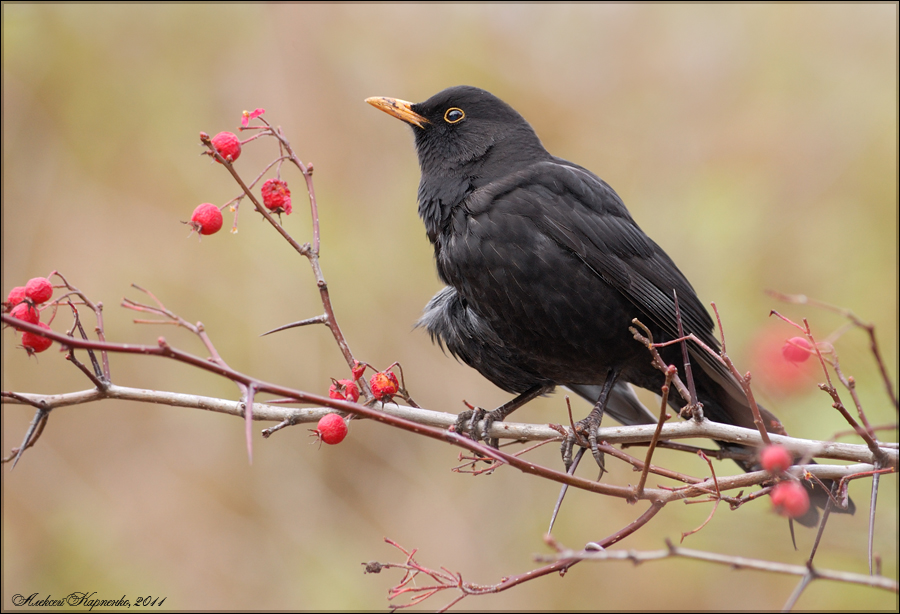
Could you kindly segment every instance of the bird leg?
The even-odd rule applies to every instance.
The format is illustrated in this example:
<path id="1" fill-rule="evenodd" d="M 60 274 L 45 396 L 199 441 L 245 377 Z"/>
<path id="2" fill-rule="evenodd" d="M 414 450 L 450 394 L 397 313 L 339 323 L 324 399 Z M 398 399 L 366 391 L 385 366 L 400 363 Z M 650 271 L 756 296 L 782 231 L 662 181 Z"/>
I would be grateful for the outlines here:
<path id="1" fill-rule="evenodd" d="M 584 448 L 585 434 L 594 458 L 603 473 L 604 467 L 603 454 L 598 450 L 597 433 L 611 392 L 619 375 L 619 371 L 615 369 L 610 369 L 604 382 L 599 396 L 593 408 L 588 416 L 575 424 L 574 428 L 562 443 L 561 450 L 563 461 L 567 471 L 572 463 L 572 451 L 575 444 L 579 442 Z"/>
<path id="2" fill-rule="evenodd" d="M 535 398 L 552 390 L 553 385 L 534 385 L 508 402 L 489 412 L 479 407 L 464 411 L 459 414 L 454 428 L 456 432 L 466 434 L 475 441 L 481 441 L 494 448 L 499 448 L 499 440 L 495 438 L 490 438 L 489 433 L 494 422 L 503 420 L 514 411 Z M 482 430 L 478 432 L 478 423 L 484 420 Z"/>

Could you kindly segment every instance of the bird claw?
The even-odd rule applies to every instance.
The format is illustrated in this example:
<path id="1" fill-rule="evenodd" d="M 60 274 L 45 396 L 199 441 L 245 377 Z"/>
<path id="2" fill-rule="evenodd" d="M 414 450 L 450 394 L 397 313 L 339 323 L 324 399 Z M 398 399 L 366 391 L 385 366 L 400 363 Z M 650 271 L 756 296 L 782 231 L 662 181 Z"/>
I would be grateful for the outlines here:
<path id="1" fill-rule="evenodd" d="M 458 415 L 454 430 L 457 432 L 465 435 L 477 442 L 483 442 L 487 445 L 496 449 L 499 447 L 499 440 L 496 438 L 491 439 L 488 435 L 493 424 L 497 419 L 493 412 L 489 412 L 479 407 L 474 407 L 473 409 L 465 410 Z M 479 432 L 478 426 L 483 420 L 483 425 Z"/>
<path id="2" fill-rule="evenodd" d="M 561 453 L 565 468 L 568 471 L 572 463 L 573 454 L 573 449 L 576 444 L 581 447 L 590 449 L 595 460 L 601 471 L 601 475 L 605 472 L 604 457 L 603 453 L 599 450 L 597 434 L 600 425 L 599 420 L 592 419 L 593 413 L 575 424 L 573 429 L 567 429 L 568 434 L 561 445 Z"/>
<path id="3" fill-rule="evenodd" d="M 502 421 L 515 410 L 536 397 L 552 390 L 553 386 L 546 384 L 538 384 L 529 388 L 508 402 L 489 412 L 481 408 L 465 403 L 471 409 L 461 412 L 458 416 L 455 426 L 455 431 L 466 435 L 475 441 L 482 441 L 487 445 L 495 449 L 499 449 L 499 438 L 490 438 L 489 434 L 494 423 Z M 479 433 L 477 427 L 478 423 L 483 420 L 483 425 Z"/>

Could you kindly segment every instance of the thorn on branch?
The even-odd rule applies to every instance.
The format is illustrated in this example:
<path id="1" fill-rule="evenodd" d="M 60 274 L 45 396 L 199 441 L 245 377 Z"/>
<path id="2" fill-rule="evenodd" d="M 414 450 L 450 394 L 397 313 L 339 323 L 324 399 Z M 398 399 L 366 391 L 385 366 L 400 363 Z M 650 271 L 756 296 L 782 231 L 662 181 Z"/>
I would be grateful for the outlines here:
<path id="1" fill-rule="evenodd" d="M 280 326 L 261 334 L 260 336 L 265 336 L 277 332 L 279 332 L 293 328 L 305 326 L 313 324 L 328 324 L 328 318 L 326 314 L 322 314 L 314 317 Z"/>

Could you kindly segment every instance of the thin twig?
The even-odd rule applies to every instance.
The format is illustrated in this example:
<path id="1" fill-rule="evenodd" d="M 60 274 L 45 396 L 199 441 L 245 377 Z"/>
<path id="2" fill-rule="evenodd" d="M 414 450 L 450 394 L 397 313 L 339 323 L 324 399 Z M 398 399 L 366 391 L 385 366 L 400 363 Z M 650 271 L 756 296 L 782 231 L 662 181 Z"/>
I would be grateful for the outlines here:
<path id="1" fill-rule="evenodd" d="M 769 446 L 771 443 L 766 426 L 754 397 L 750 383 L 749 373 L 745 376 L 739 372 L 729 357 L 726 351 L 726 345 L 724 329 L 722 323 L 717 307 L 715 303 L 711 303 L 719 327 L 721 343 L 721 357 L 739 383 L 749 403 L 754 420 L 763 441 L 764 445 Z"/>
<path id="2" fill-rule="evenodd" d="M 667 412 L 669 388 L 673 378 L 677 373 L 677 369 L 673 366 L 669 366 L 666 371 L 666 377 L 665 382 L 661 389 L 662 394 L 661 401 L 660 416 L 657 423 L 657 427 L 652 438 L 645 457 L 644 465 L 636 491 L 638 498 L 642 494 L 650 468 L 653 453 L 659 440 L 659 435 L 663 425 L 669 418 L 669 414 Z"/>
<path id="3" fill-rule="evenodd" d="M 900 411 L 900 404 L 881 354 L 875 333 L 875 324 L 865 322 L 856 316 L 851 310 L 834 306 L 818 300 L 809 298 L 804 295 L 788 295 L 773 291 L 768 291 L 769 294 L 783 301 L 796 304 L 810 304 L 839 314 L 847 318 L 855 325 L 866 331 L 869 337 L 871 351 L 879 368 L 889 398 L 897 411 Z"/>

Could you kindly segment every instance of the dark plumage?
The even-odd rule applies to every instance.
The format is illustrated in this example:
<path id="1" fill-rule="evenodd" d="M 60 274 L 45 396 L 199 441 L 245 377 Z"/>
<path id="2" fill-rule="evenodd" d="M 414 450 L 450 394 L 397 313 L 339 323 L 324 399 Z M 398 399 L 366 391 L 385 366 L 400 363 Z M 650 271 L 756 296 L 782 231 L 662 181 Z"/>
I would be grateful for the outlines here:
<path id="1" fill-rule="evenodd" d="M 502 419 L 522 403 L 563 384 L 597 405 L 582 423 L 599 463 L 596 434 L 604 409 L 625 424 L 653 423 L 657 419 L 640 404 L 627 382 L 658 393 L 665 376 L 651 365 L 648 350 L 634 340 L 628 329 L 633 318 L 641 319 L 658 342 L 678 337 L 673 291 L 677 293 L 684 329 L 717 350 L 713 322 L 686 278 L 662 249 L 641 231 L 614 190 L 590 171 L 548 153 L 527 121 L 508 105 L 486 91 L 468 86 L 451 87 L 416 105 L 392 98 L 371 98 L 366 101 L 413 126 L 422 177 L 418 191 L 419 213 L 434 249 L 437 271 L 447 286 L 430 301 L 420 322 L 439 343 L 502 389 L 520 396 L 486 416 L 486 423 Z M 694 344 L 689 344 L 697 395 L 707 419 L 755 429 L 747 398 L 724 366 Z M 677 365 L 684 380 L 680 346 L 660 350 L 666 363 Z M 762 410 L 768 429 L 783 433 L 781 425 L 770 412 Z M 672 407 L 678 408 L 676 395 L 670 395 Z M 804 524 L 815 522 L 814 514 Z"/>

